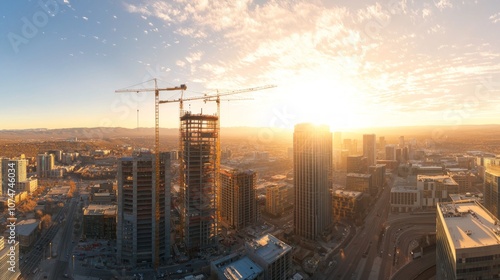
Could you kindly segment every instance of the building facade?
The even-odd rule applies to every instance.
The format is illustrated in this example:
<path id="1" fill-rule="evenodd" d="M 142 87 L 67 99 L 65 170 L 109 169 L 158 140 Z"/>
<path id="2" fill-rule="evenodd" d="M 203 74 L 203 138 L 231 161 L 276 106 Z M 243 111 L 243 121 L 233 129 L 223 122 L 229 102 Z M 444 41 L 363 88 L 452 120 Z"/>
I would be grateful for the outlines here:
<path id="1" fill-rule="evenodd" d="M 8 183 L 9 178 L 8 175 L 12 173 L 8 172 L 12 165 L 14 170 L 14 174 L 13 178 L 15 179 L 15 184 L 14 189 L 18 189 L 18 184 L 27 180 L 27 172 L 28 160 L 21 158 L 12 159 L 6 158 L 1 158 L 2 168 L 2 177 L 3 181 L 2 188 L 2 193 L 7 195 L 9 186 Z"/>
<path id="2" fill-rule="evenodd" d="M 2 236 L 0 236 L 0 280 L 15 280 L 19 278 L 21 274 L 19 267 L 19 241 L 12 245 L 8 244 L 8 240 L 7 240 Z M 13 254 L 15 260 L 12 267 L 9 262 Z"/>
<path id="3" fill-rule="evenodd" d="M 363 173 L 367 172 L 368 168 L 367 161 L 366 157 L 365 157 L 361 155 L 354 156 L 350 155 L 352 156 L 347 156 L 346 163 L 346 172 L 349 173 Z"/>
<path id="4" fill-rule="evenodd" d="M 155 155 L 150 153 L 142 153 L 133 157 L 121 158 L 118 165 L 118 197 L 117 202 L 118 208 L 117 231 L 117 259 L 122 264 L 136 267 L 141 266 L 151 266 L 157 263 L 164 263 L 170 256 L 170 185 L 171 181 L 169 153 L 160 153 L 160 177 L 159 192 L 155 191 Z M 159 205 L 156 196 L 158 196 Z"/>
<path id="5" fill-rule="evenodd" d="M 250 170 L 245 171 L 231 170 L 226 170 L 220 171 L 220 180 L 221 184 L 220 191 L 220 205 L 218 208 L 220 212 L 221 222 L 232 228 L 239 230 L 256 223 L 258 216 L 258 211 L 255 187 L 256 187 L 257 173 Z"/>
<path id="6" fill-rule="evenodd" d="M 284 214 L 288 206 L 288 196 L 289 188 L 285 185 L 271 185 L 266 188 L 266 212 L 274 216 L 280 216 Z"/>
<path id="7" fill-rule="evenodd" d="M 38 154 L 37 157 L 37 174 L 38 178 L 46 178 L 50 177 L 50 173 L 53 169 L 54 167 L 55 158 L 54 154 L 49 153 L 45 153 L 43 154 Z"/>
<path id="8" fill-rule="evenodd" d="M 373 189 L 373 184 L 372 175 L 370 174 L 352 173 L 348 173 L 346 176 L 346 190 L 360 192 L 372 195 Z"/>
<path id="9" fill-rule="evenodd" d="M 91 204 L 85 208 L 83 214 L 83 232 L 86 238 L 103 239 L 112 240 L 116 240 L 117 210 L 117 206 L 115 205 Z"/>
<path id="10" fill-rule="evenodd" d="M 484 180 L 484 194 L 483 192 L 484 205 L 488 211 L 497 217 L 500 217 L 500 188 L 499 190 L 500 182 L 500 167 L 498 166 L 491 165 L 486 168 Z"/>
<path id="11" fill-rule="evenodd" d="M 376 162 L 376 156 L 377 152 L 376 147 L 376 135 L 374 134 L 364 134 L 363 137 L 363 156 L 367 158 L 367 165 L 370 166 L 374 165 Z"/>
<path id="12" fill-rule="evenodd" d="M 312 240 L 316 239 L 332 224 L 331 199 L 330 189 L 332 184 L 332 135 L 327 126 L 315 126 L 311 124 L 299 124 L 295 126 L 293 139 L 294 155 L 294 182 L 295 194 L 294 217 L 295 235 Z"/>
<path id="13" fill-rule="evenodd" d="M 458 185 L 450 176 L 444 175 L 431 176 L 421 175 L 417 175 L 417 188 L 421 193 L 421 200 L 423 208 L 436 207 L 437 203 L 444 202 L 448 202 L 451 200 L 449 194 L 458 194 Z"/>
<path id="14" fill-rule="evenodd" d="M 345 219 L 353 222 L 364 217 L 366 206 L 363 199 L 363 193 L 353 191 L 335 190 L 333 193 L 333 219 L 337 222 Z"/>

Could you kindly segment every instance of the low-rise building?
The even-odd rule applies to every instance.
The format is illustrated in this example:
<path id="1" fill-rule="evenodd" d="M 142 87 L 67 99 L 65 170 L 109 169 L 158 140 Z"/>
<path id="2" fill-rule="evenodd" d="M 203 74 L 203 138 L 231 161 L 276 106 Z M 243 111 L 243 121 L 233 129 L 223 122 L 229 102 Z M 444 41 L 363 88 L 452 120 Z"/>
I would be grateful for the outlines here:
<path id="1" fill-rule="evenodd" d="M 421 208 L 421 193 L 416 186 L 396 186 L 391 189 L 390 197 L 391 211 L 396 212 L 411 212 L 417 210 Z"/>
<path id="2" fill-rule="evenodd" d="M 264 280 L 264 272 L 262 268 L 246 256 L 241 256 L 235 253 L 217 260 L 211 263 L 211 273 L 212 279 L 226 280 Z"/>
<path id="3" fill-rule="evenodd" d="M 335 190 L 332 197 L 333 213 L 333 217 L 334 221 L 339 221 L 343 219 L 346 219 L 351 221 L 355 221 L 363 218 L 366 210 L 366 204 L 363 198 L 363 193 L 354 191 Z"/>
<path id="4" fill-rule="evenodd" d="M 266 188 L 266 212 L 274 216 L 280 216 L 284 214 L 287 209 L 291 204 L 289 198 L 291 190 L 285 185 L 271 185 Z"/>
<path id="5" fill-rule="evenodd" d="M 31 219 L 27 219 L 29 220 L 24 220 L 17 223 L 16 228 L 16 238 L 19 242 L 20 252 L 26 252 L 31 250 L 32 246 L 35 242 L 40 236 L 41 224 L 39 220 Z"/>
<path id="6" fill-rule="evenodd" d="M 18 182 L 16 192 L 26 191 L 27 193 L 31 193 L 35 191 L 38 187 L 38 179 L 34 178 L 30 178 L 26 180 L 21 182 Z"/>
<path id="7" fill-rule="evenodd" d="M 247 251 L 249 258 L 263 268 L 264 272 L 264 279 L 286 280 L 292 273 L 292 247 L 270 234 L 267 234 L 259 238 L 250 241 L 245 244 L 246 253 Z"/>
<path id="8" fill-rule="evenodd" d="M 450 176 L 444 175 L 429 176 L 423 175 L 417 175 L 417 189 L 421 192 L 422 208 L 434 207 L 441 202 L 449 202 L 450 200 L 449 194 L 455 194 L 459 193 L 459 186 Z"/>
<path id="9" fill-rule="evenodd" d="M 373 189 L 372 179 L 372 175 L 370 174 L 354 173 L 348 173 L 346 176 L 346 190 L 360 192 L 372 195 Z"/>
<path id="10" fill-rule="evenodd" d="M 87 238 L 108 239 L 116 240 L 116 233 L 117 205 L 105 205 L 91 204 L 84 209 L 83 224 L 83 232 Z"/>

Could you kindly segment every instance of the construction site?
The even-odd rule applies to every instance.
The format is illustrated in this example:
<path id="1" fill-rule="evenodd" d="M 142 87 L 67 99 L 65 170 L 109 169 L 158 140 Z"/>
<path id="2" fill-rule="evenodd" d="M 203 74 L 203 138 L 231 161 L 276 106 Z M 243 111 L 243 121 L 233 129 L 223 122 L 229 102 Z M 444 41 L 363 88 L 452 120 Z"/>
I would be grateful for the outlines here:
<path id="1" fill-rule="evenodd" d="M 218 115 L 212 115 L 192 114 L 189 112 L 184 112 L 180 119 L 181 120 L 180 135 L 180 142 L 182 154 L 180 158 L 180 187 L 182 239 L 184 240 L 187 250 L 192 253 L 217 244 L 218 223 L 217 214 L 217 200 L 218 176 L 220 167 L 219 160 L 218 138 L 219 134 L 218 123 Z"/>

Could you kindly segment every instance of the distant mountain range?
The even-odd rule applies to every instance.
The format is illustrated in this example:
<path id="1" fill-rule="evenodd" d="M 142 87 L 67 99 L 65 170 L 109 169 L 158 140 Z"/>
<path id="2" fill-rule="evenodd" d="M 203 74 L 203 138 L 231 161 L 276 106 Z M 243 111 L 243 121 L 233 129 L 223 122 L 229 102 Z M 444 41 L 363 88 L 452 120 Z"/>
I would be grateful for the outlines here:
<path id="1" fill-rule="evenodd" d="M 141 137 L 154 137 L 154 128 L 134 128 L 134 129 L 118 127 L 95 127 L 93 128 L 73 128 L 51 129 L 42 128 L 30 129 L 0 130 L 0 139 L 11 140 L 23 139 L 24 140 L 76 140 L 82 140 L 106 138 Z M 221 134 L 225 137 L 243 137 L 254 134 L 257 135 L 263 133 L 290 134 L 291 131 L 280 129 L 263 128 L 253 127 L 232 127 L 221 129 Z M 161 137 L 177 137 L 179 133 L 179 128 L 161 128 L 160 133 Z"/>
<path id="2" fill-rule="evenodd" d="M 9 140 L 15 140 L 19 139 L 28 140 L 75 140 L 75 138 L 81 140 L 109 138 L 138 137 L 154 137 L 154 128 L 134 128 L 134 129 L 118 127 L 95 127 L 93 128 L 74 128 L 52 129 L 42 128 L 10 130 L 0 130 L 0 139 Z M 374 133 L 378 136 L 395 137 L 402 135 L 406 137 L 426 138 L 431 137 L 461 137 L 468 135 L 485 136 L 483 137 L 500 139 L 500 125 L 494 124 L 489 125 L 439 126 L 419 126 L 403 127 L 369 128 L 352 130 L 347 132 L 342 131 L 342 138 L 360 138 L 363 133 L 369 134 Z M 223 127 L 221 130 L 221 137 L 272 137 L 292 137 L 293 130 L 287 129 L 260 127 Z M 161 128 L 160 133 L 161 137 L 177 137 L 179 132 L 178 128 Z M 331 131 L 335 131 L 333 127 Z"/>

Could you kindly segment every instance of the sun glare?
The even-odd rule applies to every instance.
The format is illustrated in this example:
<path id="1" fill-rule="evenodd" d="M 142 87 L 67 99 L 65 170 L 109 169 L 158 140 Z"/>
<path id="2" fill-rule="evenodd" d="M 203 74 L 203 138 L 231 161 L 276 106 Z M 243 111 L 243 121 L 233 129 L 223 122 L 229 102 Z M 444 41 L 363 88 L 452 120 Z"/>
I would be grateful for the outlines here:
<path id="1" fill-rule="evenodd" d="M 294 123 L 308 122 L 316 124 L 325 124 L 329 126 L 331 130 L 346 129 L 350 129 L 362 127 L 364 122 L 361 113 L 364 107 L 360 94 L 355 87 L 346 84 L 342 82 L 325 79 L 316 79 L 310 83 L 306 83 L 293 89 L 287 87 L 286 103 L 290 108 L 290 114 L 294 119 Z"/>

